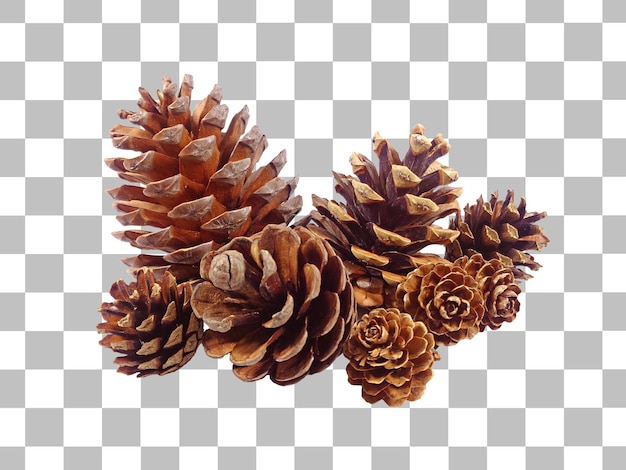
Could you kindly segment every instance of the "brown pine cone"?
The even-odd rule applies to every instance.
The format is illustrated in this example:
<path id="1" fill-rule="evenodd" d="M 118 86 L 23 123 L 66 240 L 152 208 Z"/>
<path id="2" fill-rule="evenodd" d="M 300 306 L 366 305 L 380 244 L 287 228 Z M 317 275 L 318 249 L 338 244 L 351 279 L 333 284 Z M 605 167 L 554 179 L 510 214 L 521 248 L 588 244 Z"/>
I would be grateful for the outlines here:
<path id="1" fill-rule="evenodd" d="M 433 377 L 432 367 L 434 360 L 434 338 L 421 321 L 414 322 L 410 315 L 393 308 L 376 308 L 367 313 L 353 326 L 351 336 L 344 346 L 344 354 L 350 361 L 346 368 L 349 383 L 362 386 L 362 396 L 369 403 L 374 403 L 382 399 L 390 406 L 401 406 L 406 400 L 413 401 L 419 399 L 424 394 L 426 383 Z"/>
<path id="2" fill-rule="evenodd" d="M 163 375 L 177 370 L 184 365 L 193 357 L 202 337 L 202 324 L 193 313 L 190 303 L 193 283 L 185 282 L 177 285 L 173 275 L 166 273 L 159 280 L 155 280 L 152 270 L 146 267 L 137 271 L 136 281 L 128 285 L 121 279 L 112 285 L 110 292 L 115 301 L 103 303 L 99 309 L 105 321 L 97 326 L 97 331 L 107 335 L 100 341 L 101 345 L 121 354 L 114 362 L 119 366 L 118 371 L 128 375 L 138 373 L 138 377 L 153 375 Z"/>
<path id="3" fill-rule="evenodd" d="M 218 250 L 205 256 L 201 262 L 200 273 L 204 281 L 195 288 L 191 303 L 195 314 L 205 322 L 209 329 L 205 331 L 203 341 L 206 353 L 213 358 L 230 354 L 234 373 L 241 379 L 247 381 L 257 380 L 267 375 L 277 384 L 286 385 L 294 383 L 329 366 L 340 353 L 355 319 L 355 304 L 352 289 L 341 261 L 329 244 L 304 227 L 291 228 L 275 225 L 270 225 L 252 237 L 239 237 Z"/>
<path id="4" fill-rule="evenodd" d="M 440 263 L 429 263 L 422 266 L 409 273 L 405 281 L 398 286 L 397 295 L 403 306 L 404 310 L 410 314 L 415 321 L 421 321 L 425 323 L 429 331 L 433 333 L 437 345 L 452 345 L 463 339 L 469 339 L 479 332 L 485 309 L 482 293 L 477 281 L 458 263 L 451 263 L 442 259 Z"/>

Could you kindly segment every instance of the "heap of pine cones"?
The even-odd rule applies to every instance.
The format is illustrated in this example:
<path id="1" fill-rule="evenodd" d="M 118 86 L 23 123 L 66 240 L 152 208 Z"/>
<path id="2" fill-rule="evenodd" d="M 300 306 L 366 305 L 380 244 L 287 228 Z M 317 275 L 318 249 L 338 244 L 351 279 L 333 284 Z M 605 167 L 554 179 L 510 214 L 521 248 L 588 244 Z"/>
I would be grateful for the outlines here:
<path id="1" fill-rule="evenodd" d="M 350 156 L 354 177 L 335 173 L 336 191 L 346 200 L 342 202 L 312 196 L 315 210 L 290 227 L 303 202 L 294 192 L 298 179 L 285 180 L 278 176 L 286 160 L 284 151 L 264 166 L 257 166 L 268 140 L 256 125 L 245 134 L 249 114 L 246 106 L 227 123 L 228 107 L 221 103 L 221 90 L 217 84 L 208 96 L 191 109 L 192 76 L 186 75 L 180 88 L 166 76 L 155 100 L 144 88 L 139 88 L 138 111 L 122 110 L 117 114 L 133 126 L 117 125 L 110 132 L 115 147 L 140 152 L 132 157 L 107 159 L 106 164 L 128 183 L 109 191 L 120 213 L 118 220 L 131 228 L 113 234 L 143 252 L 124 261 L 135 278 L 129 285 L 119 279 L 111 288 L 112 302 L 105 302 L 99 307 L 104 321 L 97 326 L 102 345 L 120 354 L 115 360 L 121 373 L 144 376 L 174 372 L 190 360 L 201 343 L 209 357 L 229 356 L 236 376 L 248 382 L 267 377 L 279 385 L 293 384 L 328 367 L 342 352 L 349 361 L 347 371 L 349 383 L 361 385 L 363 398 L 371 404 L 383 399 L 391 407 L 420 398 L 425 391 L 439 347 L 453 345 L 488 328 L 494 330 L 513 320 L 519 310 L 519 280 L 532 277 L 525 271 L 541 268 L 527 250 L 539 250 L 550 241 L 536 223 L 547 214 L 527 212 L 524 198 L 516 207 L 512 190 L 502 200 L 495 194 L 461 211 L 457 200 L 462 189 L 451 185 L 458 177 L 457 171 L 438 162 L 451 148 L 440 134 L 429 140 L 419 124 L 412 129 L 404 158 L 378 133 L 373 140 L 378 166 L 361 153 Z M 423 250 L 441 245 L 441 256 Z"/>

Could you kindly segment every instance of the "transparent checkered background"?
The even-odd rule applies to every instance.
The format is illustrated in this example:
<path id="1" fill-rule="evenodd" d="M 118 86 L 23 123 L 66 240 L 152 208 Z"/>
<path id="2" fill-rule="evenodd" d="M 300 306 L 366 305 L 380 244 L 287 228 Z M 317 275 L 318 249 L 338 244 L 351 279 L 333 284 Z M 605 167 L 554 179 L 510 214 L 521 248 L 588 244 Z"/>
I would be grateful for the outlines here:
<path id="1" fill-rule="evenodd" d="M 626 9 L 623 0 L 419 0 L 295 0 L 110 0 L 0 0 L 0 463 L 6 469 L 184 469 L 193 468 L 298 470 L 353 469 L 622 469 L 626 456 L 626 281 L 624 275 L 626 214 L 620 189 L 626 184 Z M 464 203 L 508 187 L 527 197 L 530 210 L 549 211 L 544 225 L 552 243 L 537 258 L 545 267 L 525 287 L 519 319 L 496 332 L 484 333 L 445 352 L 423 399 L 397 409 L 365 404 L 358 388 L 347 383 L 342 357 L 333 368 L 285 389 L 264 380 L 254 384 L 241 383 L 231 374 L 229 362 L 210 360 L 201 352 L 178 374 L 141 380 L 117 374 L 93 327 L 101 320 L 96 310 L 114 280 L 126 274 L 119 258 L 133 252 L 109 233 L 120 228 L 105 189 L 121 184 L 101 159 L 131 153 L 114 150 L 107 136 L 120 107 L 133 109 L 140 83 L 154 93 L 165 73 L 179 81 L 185 72 L 195 75 L 195 99 L 201 99 L 219 81 L 232 114 L 247 103 L 252 117 L 270 138 L 267 160 L 286 147 L 289 161 L 283 175 L 298 175 L 307 213 L 312 193 L 332 197 L 331 170 L 349 172 L 349 152 L 370 153 L 372 132 L 379 131 L 403 152 L 411 125 L 422 122 L 431 136 L 441 131 L 453 144 L 448 162 L 460 172 Z"/>

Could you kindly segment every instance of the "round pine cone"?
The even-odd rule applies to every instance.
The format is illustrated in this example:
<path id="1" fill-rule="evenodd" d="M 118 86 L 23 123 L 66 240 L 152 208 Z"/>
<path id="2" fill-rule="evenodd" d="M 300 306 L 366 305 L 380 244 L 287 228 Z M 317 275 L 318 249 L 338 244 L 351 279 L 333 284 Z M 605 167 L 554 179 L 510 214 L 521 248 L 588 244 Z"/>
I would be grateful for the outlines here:
<path id="1" fill-rule="evenodd" d="M 342 345 L 347 339 L 356 314 L 353 292 L 343 264 L 329 244 L 304 227 L 293 228 L 276 225 L 269 225 L 253 237 L 238 237 L 220 249 L 205 256 L 201 261 L 200 274 L 205 281 L 198 284 L 193 293 L 191 304 L 196 315 L 204 320 L 209 329 L 204 332 L 203 341 L 206 353 L 213 358 L 230 354 L 234 373 L 241 379 L 247 381 L 257 380 L 267 375 L 277 384 L 286 385 L 294 383 L 329 366 L 341 352 Z"/>
<path id="2" fill-rule="evenodd" d="M 138 373 L 138 377 L 157 374 L 162 375 L 175 371 L 184 365 L 193 357 L 202 337 L 202 324 L 193 314 L 190 304 L 193 283 L 185 282 L 177 285 L 176 280 L 172 274 L 166 272 L 159 280 L 155 280 L 152 270 L 148 268 L 143 268 L 137 271 L 136 281 L 128 285 L 121 279 L 112 285 L 110 292 L 115 301 L 102 303 L 99 309 L 105 321 L 97 326 L 97 331 L 107 335 L 100 341 L 101 345 L 122 354 L 113 361 L 119 366 L 118 371 L 128 375 Z"/>
<path id="3" fill-rule="evenodd" d="M 397 295 L 405 310 L 412 316 L 415 321 L 423 321 L 434 336 L 437 345 L 452 345 L 465 338 L 469 339 L 479 332 L 481 322 L 485 310 L 483 296 L 478 282 L 458 263 L 450 263 L 442 259 L 440 263 L 427 263 L 409 273 L 405 281 L 398 286 Z"/>
<path id="4" fill-rule="evenodd" d="M 434 361 L 434 338 L 421 321 L 414 322 L 410 315 L 395 308 L 376 308 L 367 313 L 353 326 L 350 338 L 344 346 L 344 354 L 350 361 L 346 368 L 349 382 L 354 385 L 362 385 L 362 397 L 369 403 L 374 403 L 382 399 L 390 406 L 399 406 L 407 400 L 412 401 L 419 399 L 424 393 L 426 384 L 432 377 L 432 365 Z"/>

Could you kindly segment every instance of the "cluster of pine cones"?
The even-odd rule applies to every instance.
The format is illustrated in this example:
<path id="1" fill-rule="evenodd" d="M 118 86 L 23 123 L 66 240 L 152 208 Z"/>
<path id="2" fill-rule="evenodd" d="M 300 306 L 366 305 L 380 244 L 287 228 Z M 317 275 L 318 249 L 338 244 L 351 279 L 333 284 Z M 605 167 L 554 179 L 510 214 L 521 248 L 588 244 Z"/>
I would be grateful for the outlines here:
<path id="1" fill-rule="evenodd" d="M 275 384 L 289 385 L 326 368 L 342 353 L 346 356 L 348 381 L 362 386 L 362 396 L 369 404 L 382 400 L 392 407 L 421 397 L 430 378 L 438 347 L 452 345 L 488 328 L 495 329 L 514 319 L 519 309 L 519 280 L 529 278 L 525 268 L 535 270 L 541 267 L 526 250 L 539 250 L 549 241 L 537 223 L 546 213 L 527 212 L 524 198 L 516 207 L 512 190 L 502 200 L 495 194 L 461 211 L 457 200 L 462 188 L 450 186 L 458 177 L 457 171 L 438 162 L 451 148 L 440 134 L 429 140 L 419 124 L 412 129 L 404 158 L 378 133 L 373 140 L 378 167 L 364 155 L 353 153 L 350 159 L 355 177 L 335 173 L 336 189 L 345 203 L 313 196 L 315 211 L 289 226 L 302 207 L 302 198 L 293 194 L 298 180 L 278 177 L 286 159 L 283 151 L 266 165 L 256 168 L 268 141 L 256 125 L 244 134 L 250 114 L 246 106 L 227 123 L 228 107 L 221 103 L 221 90 L 217 84 L 208 96 L 191 109 L 192 76 L 186 75 L 180 88 L 166 76 L 156 101 L 145 89 L 139 87 L 138 111 L 119 110 L 118 115 L 134 125 L 116 125 L 110 132 L 115 147 L 140 152 L 135 158 L 108 158 L 105 163 L 128 183 L 110 191 L 122 225 L 136 226 L 113 234 L 143 252 L 124 260 L 136 280 L 128 284 L 119 279 L 109 290 L 113 300 L 99 306 L 104 321 L 97 326 L 102 345 L 120 354 L 115 360 L 120 372 L 142 376 L 174 372 L 190 360 L 201 343 L 209 357 L 229 356 L 236 376 L 248 382 L 268 376 Z M 424 248 L 441 245 L 441 257 Z M 449 219 L 447 229 L 434 224 Z"/>

